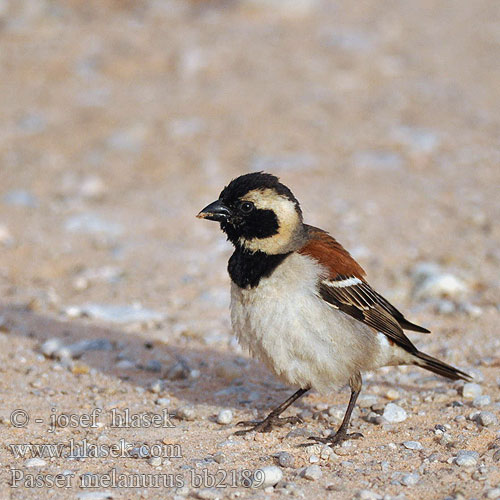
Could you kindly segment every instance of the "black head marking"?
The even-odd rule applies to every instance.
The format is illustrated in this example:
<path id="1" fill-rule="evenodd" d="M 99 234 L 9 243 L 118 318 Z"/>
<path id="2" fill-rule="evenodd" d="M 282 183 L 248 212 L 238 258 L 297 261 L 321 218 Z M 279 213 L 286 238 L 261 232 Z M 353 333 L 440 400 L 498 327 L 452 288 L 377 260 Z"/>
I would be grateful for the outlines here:
<path id="1" fill-rule="evenodd" d="M 275 175 L 260 172 L 243 175 L 233 180 L 224 188 L 219 197 L 222 203 L 229 208 L 233 214 L 231 218 L 221 223 L 221 228 L 227 235 L 229 240 L 237 246 L 240 239 L 266 238 L 277 234 L 280 228 L 277 216 L 273 210 L 256 208 L 251 202 L 247 202 L 240 200 L 248 193 L 255 190 L 273 190 L 277 195 L 286 197 L 294 204 L 298 214 L 302 216 L 299 203 L 288 187 L 282 184 Z"/>

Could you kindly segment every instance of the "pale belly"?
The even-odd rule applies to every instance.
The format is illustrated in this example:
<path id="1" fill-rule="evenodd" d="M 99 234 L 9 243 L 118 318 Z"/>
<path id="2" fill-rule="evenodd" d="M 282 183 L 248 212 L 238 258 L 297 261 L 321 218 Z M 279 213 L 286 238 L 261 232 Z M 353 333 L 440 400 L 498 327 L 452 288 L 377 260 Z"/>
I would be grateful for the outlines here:
<path id="1" fill-rule="evenodd" d="M 241 289 L 233 283 L 231 291 L 231 318 L 234 331 L 242 347 L 247 348 L 251 354 L 262 361 L 283 381 L 293 386 L 310 387 L 322 392 L 328 391 L 335 386 L 347 384 L 352 376 L 361 371 L 374 369 L 387 364 L 397 364 L 393 358 L 393 347 L 369 327 L 330 306 L 314 292 L 320 270 L 309 258 L 292 255 L 276 269 L 271 277 L 262 279 L 257 288 Z"/>

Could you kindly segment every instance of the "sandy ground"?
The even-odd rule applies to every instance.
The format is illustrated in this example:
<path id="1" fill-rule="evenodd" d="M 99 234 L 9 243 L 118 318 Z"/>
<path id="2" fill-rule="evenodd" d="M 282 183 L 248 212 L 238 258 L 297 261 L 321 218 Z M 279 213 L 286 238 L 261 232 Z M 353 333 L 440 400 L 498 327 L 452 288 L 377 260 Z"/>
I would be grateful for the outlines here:
<path id="1" fill-rule="evenodd" d="M 404 2 L 301 0 L 184 1 L 176 0 L 101 1 L 1 0 L 0 9 L 0 498 L 282 498 L 374 498 L 441 499 L 500 498 L 499 364 L 500 164 L 500 4 L 493 0 Z M 236 421 L 262 415 L 292 393 L 236 345 L 230 334 L 227 262 L 231 250 L 215 225 L 193 218 L 237 174 L 262 169 L 278 174 L 302 202 L 307 222 L 330 230 L 355 256 L 368 272 L 369 282 L 416 322 L 432 329 L 431 336 L 410 335 L 419 347 L 477 376 L 471 391 L 416 368 L 392 368 L 365 375 L 364 395 L 351 423 L 365 438 L 335 449 L 303 445 L 309 435 L 337 427 L 349 395 L 336 387 L 329 396 L 309 395 L 289 411 L 301 415 L 305 423 L 246 438 L 233 436 Z M 272 466 L 278 484 L 250 489 L 245 481 L 258 469 Z M 59 456 L 36 458 L 23 444 L 60 444 Z M 406 411 L 404 422 L 389 422 L 381 416 L 391 401 Z M 113 410 L 122 416 L 128 408 L 133 427 L 113 426 Z M 424 269 L 443 286 L 425 288 L 416 275 Z M 101 456 L 69 446 L 100 446 Z M 114 449 L 129 443 L 132 451 Z"/>

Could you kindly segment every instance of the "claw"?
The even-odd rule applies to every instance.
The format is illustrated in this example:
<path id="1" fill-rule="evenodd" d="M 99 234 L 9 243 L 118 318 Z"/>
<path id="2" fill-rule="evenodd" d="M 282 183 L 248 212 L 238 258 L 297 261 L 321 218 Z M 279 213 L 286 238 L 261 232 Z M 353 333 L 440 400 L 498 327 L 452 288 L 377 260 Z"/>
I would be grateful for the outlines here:
<path id="1" fill-rule="evenodd" d="M 328 444 L 333 446 L 341 444 L 344 441 L 351 439 L 359 439 L 365 437 L 360 433 L 354 433 L 348 434 L 345 432 L 337 432 L 337 433 L 329 436 L 325 438 L 316 436 L 310 436 L 308 439 L 324 444 Z"/>

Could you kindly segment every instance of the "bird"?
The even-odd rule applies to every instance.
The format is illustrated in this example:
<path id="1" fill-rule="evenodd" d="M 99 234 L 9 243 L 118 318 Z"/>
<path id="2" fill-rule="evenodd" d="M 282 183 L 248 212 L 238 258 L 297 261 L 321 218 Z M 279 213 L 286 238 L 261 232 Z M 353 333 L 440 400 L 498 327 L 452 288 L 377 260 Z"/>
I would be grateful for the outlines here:
<path id="1" fill-rule="evenodd" d="M 348 433 L 350 419 L 362 386 L 362 373 L 386 366 L 415 365 L 452 380 L 472 380 L 468 374 L 418 350 L 406 335 L 405 330 L 427 334 L 431 331 L 409 321 L 399 310 L 369 285 L 364 270 L 341 244 L 326 231 L 304 223 L 300 204 L 290 189 L 273 174 L 253 171 L 233 179 L 221 192 L 218 199 L 201 210 L 196 217 L 220 223 L 220 227 L 235 248 L 227 264 L 231 283 L 230 309 L 232 328 L 241 346 L 262 362 L 285 384 L 299 389 L 262 420 L 241 421 L 238 425 L 249 428 L 236 431 L 237 436 L 252 432 L 269 432 L 276 426 L 300 422 L 300 417 L 280 417 L 285 410 L 310 390 L 326 393 L 337 387 L 349 385 L 351 392 L 345 415 L 338 429 L 326 437 L 310 437 L 317 442 L 336 446 L 345 440 L 363 437 L 358 433 Z"/>

